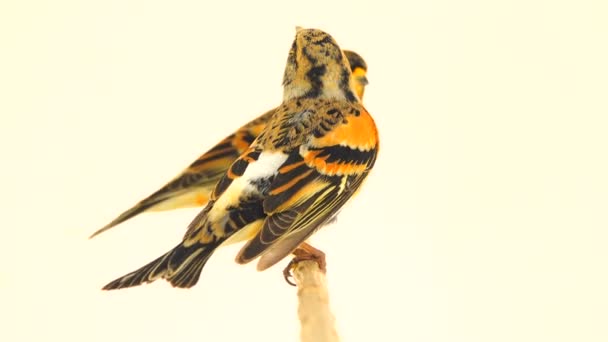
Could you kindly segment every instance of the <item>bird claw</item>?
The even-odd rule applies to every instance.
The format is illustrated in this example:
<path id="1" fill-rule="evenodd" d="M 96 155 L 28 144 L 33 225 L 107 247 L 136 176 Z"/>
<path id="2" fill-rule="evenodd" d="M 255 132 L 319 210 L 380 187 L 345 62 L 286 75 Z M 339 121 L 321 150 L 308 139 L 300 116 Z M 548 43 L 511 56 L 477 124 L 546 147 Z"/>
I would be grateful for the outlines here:
<path id="1" fill-rule="evenodd" d="M 308 260 L 312 260 L 316 261 L 318 265 L 320 270 L 324 273 L 326 273 L 326 264 L 325 253 L 313 247 L 306 243 L 302 243 L 297 249 L 293 251 L 294 257 L 283 271 L 283 275 L 286 282 L 293 286 L 298 286 L 293 282 L 289 278 L 294 278 L 291 272 L 296 266 L 299 262 Z"/>
<path id="2" fill-rule="evenodd" d="M 285 280 L 289 285 L 293 286 L 297 286 L 296 283 L 292 282 L 289 278 L 293 278 L 293 275 L 291 273 L 292 268 L 294 268 L 297 263 L 296 259 L 298 258 L 296 257 L 294 257 L 283 271 L 283 275 Z"/>

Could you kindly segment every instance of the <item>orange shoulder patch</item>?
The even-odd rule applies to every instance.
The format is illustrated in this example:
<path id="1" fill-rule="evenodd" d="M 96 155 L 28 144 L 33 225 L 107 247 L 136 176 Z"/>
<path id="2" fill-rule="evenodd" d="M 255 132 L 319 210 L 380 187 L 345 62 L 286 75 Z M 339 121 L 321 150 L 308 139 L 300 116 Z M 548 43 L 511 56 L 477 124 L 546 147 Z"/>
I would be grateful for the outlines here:
<path id="1" fill-rule="evenodd" d="M 322 137 L 313 140 L 312 145 L 317 147 L 337 145 L 347 146 L 354 149 L 365 150 L 369 150 L 375 147 L 378 141 L 378 133 L 374 121 L 367 111 L 362 110 L 359 116 L 347 116 L 347 123 L 336 126 L 333 130 Z"/>

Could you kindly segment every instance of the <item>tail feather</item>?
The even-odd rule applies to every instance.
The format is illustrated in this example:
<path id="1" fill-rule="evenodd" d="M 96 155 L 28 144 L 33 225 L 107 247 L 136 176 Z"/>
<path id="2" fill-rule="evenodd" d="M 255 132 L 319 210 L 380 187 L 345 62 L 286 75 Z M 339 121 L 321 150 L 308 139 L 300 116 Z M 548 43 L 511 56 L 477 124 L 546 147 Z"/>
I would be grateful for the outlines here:
<path id="1" fill-rule="evenodd" d="M 190 246 L 186 246 L 182 243 L 164 255 L 137 270 L 132 272 L 113 281 L 104 286 L 102 290 L 111 290 L 137 286 L 146 283 L 150 283 L 158 279 L 162 278 L 170 282 L 172 286 L 182 288 L 189 288 L 193 286 L 197 283 L 204 265 L 217 247 L 223 242 L 223 239 L 216 239 L 208 244 L 196 243 Z"/>

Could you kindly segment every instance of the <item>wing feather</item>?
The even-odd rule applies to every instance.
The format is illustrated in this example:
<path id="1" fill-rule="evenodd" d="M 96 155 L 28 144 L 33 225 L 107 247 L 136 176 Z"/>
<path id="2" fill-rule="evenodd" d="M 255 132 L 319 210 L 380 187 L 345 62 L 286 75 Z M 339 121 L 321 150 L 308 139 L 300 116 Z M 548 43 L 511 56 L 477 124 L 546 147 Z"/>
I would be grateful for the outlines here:
<path id="1" fill-rule="evenodd" d="M 233 134 L 228 136 L 198 158 L 178 175 L 161 188 L 144 199 L 103 227 L 92 234 L 91 238 L 105 231 L 146 211 L 165 210 L 180 208 L 202 206 L 209 200 L 209 196 L 217 183 L 230 166 L 250 145 L 261 132 L 269 119 L 275 112 L 274 108 L 243 126 Z"/>
<path id="2" fill-rule="evenodd" d="M 327 147 L 302 148 L 292 152 L 280 168 L 271 185 L 268 194 L 263 203 L 265 212 L 269 215 L 257 235 L 244 246 L 237 257 L 237 262 L 246 263 L 262 255 L 257 269 L 262 270 L 272 266 L 294 250 L 320 227 L 333 218 L 345 203 L 349 200 L 359 187 L 374 163 L 377 150 L 373 148 L 363 150 L 346 146 L 332 145 Z"/>

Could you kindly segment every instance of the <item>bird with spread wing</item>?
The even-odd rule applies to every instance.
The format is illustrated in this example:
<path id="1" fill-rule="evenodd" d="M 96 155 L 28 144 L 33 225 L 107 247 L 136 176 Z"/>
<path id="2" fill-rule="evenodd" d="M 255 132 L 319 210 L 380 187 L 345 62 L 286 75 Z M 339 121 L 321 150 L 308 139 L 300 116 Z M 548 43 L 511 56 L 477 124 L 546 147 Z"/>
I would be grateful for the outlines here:
<path id="1" fill-rule="evenodd" d="M 272 109 L 246 124 L 222 140 L 192 163 L 177 176 L 162 187 L 117 217 L 105 226 L 93 233 L 91 238 L 116 226 L 144 212 L 162 211 L 182 208 L 199 207 L 206 204 L 216 184 L 234 161 L 242 154 L 263 130 L 276 109 Z M 366 77 L 367 65 L 363 58 L 353 51 L 343 50 L 349 62 L 354 82 L 354 88 L 358 97 L 362 100 L 364 89 L 368 82 Z"/>
<path id="2" fill-rule="evenodd" d="M 347 58 L 332 37 L 321 30 L 298 28 L 295 39 L 289 53 L 283 81 L 284 87 L 283 103 L 279 106 L 257 138 L 232 164 L 216 185 L 206 206 L 190 224 L 182 242 L 162 256 L 139 269 L 109 283 L 103 289 L 108 290 L 135 286 L 163 278 L 176 287 L 189 288 L 197 283 L 203 267 L 216 248 L 221 245 L 241 241 L 247 241 L 236 257 L 237 262 L 243 264 L 259 258 L 257 270 L 267 269 L 292 253 L 315 250 L 305 242 L 315 231 L 333 218 L 347 201 L 356 193 L 374 165 L 379 147 L 377 130 L 373 120 L 355 93 L 355 84 Z"/>

